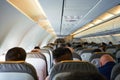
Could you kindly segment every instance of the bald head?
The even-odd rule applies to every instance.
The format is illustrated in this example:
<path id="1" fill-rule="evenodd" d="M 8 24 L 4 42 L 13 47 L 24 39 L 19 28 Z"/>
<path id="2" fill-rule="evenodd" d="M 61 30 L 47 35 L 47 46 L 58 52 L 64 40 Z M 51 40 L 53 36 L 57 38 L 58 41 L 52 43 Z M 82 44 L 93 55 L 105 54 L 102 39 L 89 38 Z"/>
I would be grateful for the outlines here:
<path id="1" fill-rule="evenodd" d="M 108 54 L 103 55 L 100 59 L 101 66 L 102 66 L 109 62 L 115 62 L 113 58 Z"/>

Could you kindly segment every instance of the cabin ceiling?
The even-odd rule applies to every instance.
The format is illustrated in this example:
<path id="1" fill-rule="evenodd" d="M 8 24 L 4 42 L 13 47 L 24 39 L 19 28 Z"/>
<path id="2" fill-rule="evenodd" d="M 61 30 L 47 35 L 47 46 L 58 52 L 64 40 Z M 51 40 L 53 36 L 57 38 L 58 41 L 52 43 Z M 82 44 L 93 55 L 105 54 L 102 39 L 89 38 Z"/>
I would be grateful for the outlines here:
<path id="1" fill-rule="evenodd" d="M 103 13 L 110 9 L 119 4 L 120 0 L 39 0 L 40 4 L 42 7 L 46 15 L 48 20 L 49 20 L 51 25 L 54 29 L 54 30 L 56 33 L 58 37 L 63 36 L 69 35 L 74 32 L 88 23 L 92 21 L 97 17 L 101 15 Z"/>
<path id="2" fill-rule="evenodd" d="M 119 4 L 120 0 L 0 0 L 0 53 L 6 52 L 9 49 L 15 46 L 19 46 L 24 48 L 28 51 L 30 51 L 34 46 L 38 45 L 43 46 L 55 39 L 56 39 L 56 36 L 50 34 L 49 32 L 53 32 L 55 31 L 58 37 L 63 36 L 69 35 L 74 32 L 88 23 L 92 21 L 103 13 L 110 9 Z M 90 29 L 88 30 L 92 32 L 93 30 L 96 31 L 98 34 L 102 34 L 95 30 L 97 29 L 90 30 Z M 87 36 L 93 36 L 93 34 L 89 35 Z M 41 9 L 40 5 L 41 5 L 43 9 Z M 119 18 L 117 22 L 119 23 L 120 19 L 119 21 Z M 107 34 L 105 31 L 104 34 Z M 100 31 L 104 31 L 106 30 L 102 30 Z M 83 32 L 86 33 L 87 31 Z M 82 35 L 83 36 L 86 34 Z M 44 14 L 45 12 L 45 16 Z"/>
<path id="3" fill-rule="evenodd" d="M 12 8 L 15 8 L 19 11 L 24 15 L 28 17 L 30 19 L 37 24 L 38 24 L 47 31 L 53 34 L 55 33 L 58 37 L 64 37 L 73 33 L 78 34 L 79 31 L 76 30 L 82 29 L 86 25 L 91 22 L 95 22 L 93 21 L 102 14 L 106 13 L 105 12 L 119 4 L 120 0 L 5 0 L 7 1 L 15 7 Z M 110 14 L 109 12 L 109 15 L 113 15 L 115 14 Z M 3 2 L 2 0 L 0 1 Z"/>

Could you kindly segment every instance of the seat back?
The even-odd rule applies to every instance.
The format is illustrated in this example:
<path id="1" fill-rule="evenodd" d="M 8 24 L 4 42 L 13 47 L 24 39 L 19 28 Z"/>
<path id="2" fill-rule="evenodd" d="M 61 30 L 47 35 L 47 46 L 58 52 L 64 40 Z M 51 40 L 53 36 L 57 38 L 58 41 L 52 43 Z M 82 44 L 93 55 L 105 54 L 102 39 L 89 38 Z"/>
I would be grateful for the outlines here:
<path id="1" fill-rule="evenodd" d="M 73 53 L 72 56 L 73 56 L 73 60 L 82 60 L 80 56 L 76 53 Z"/>
<path id="2" fill-rule="evenodd" d="M 78 54 L 79 56 L 84 48 L 80 47 L 78 48 L 74 48 L 74 52 Z"/>
<path id="3" fill-rule="evenodd" d="M 107 47 L 105 52 L 112 53 L 110 54 L 115 54 L 117 50 L 117 47 L 115 46 L 109 46 Z"/>
<path id="4" fill-rule="evenodd" d="M 66 73 L 77 71 L 82 72 L 98 72 L 97 68 L 92 64 L 87 62 L 79 61 L 64 61 L 66 62 L 61 62 L 53 66 L 52 70 L 51 68 L 50 76 L 50 80 L 53 80 L 54 77 L 59 74 L 64 73 L 62 75 Z"/>
<path id="5" fill-rule="evenodd" d="M 109 54 L 114 60 L 116 60 L 115 56 L 109 53 L 103 52 L 97 52 L 93 54 L 92 54 L 89 60 L 89 61 L 97 67 L 100 67 L 100 61 L 99 61 L 101 56 L 105 54 Z"/>
<path id="6" fill-rule="evenodd" d="M 5 62 L 0 62 L 0 80 L 38 80 L 35 68 L 30 64 L 26 63 L 22 61 L 23 62 L 19 61 L 9 61 Z"/>
<path id="7" fill-rule="evenodd" d="M 118 49 L 115 55 L 116 57 L 116 58 L 118 64 L 120 61 L 120 49 Z"/>
<path id="8" fill-rule="evenodd" d="M 49 73 L 52 66 L 53 56 L 52 58 L 52 53 L 47 49 L 41 49 L 41 53 L 46 57 L 48 69 L 47 68 L 48 72 Z"/>
<path id="9" fill-rule="evenodd" d="M 111 80 L 116 80 L 114 79 L 119 80 L 120 78 L 119 79 L 115 79 L 119 77 L 120 77 L 120 63 L 119 63 L 115 65 L 112 70 L 111 75 Z"/>
<path id="10" fill-rule="evenodd" d="M 107 54 L 111 56 L 115 61 L 116 59 L 116 57 L 112 54 L 105 52 L 97 52 L 93 54 L 92 54 L 89 60 L 90 62 L 94 59 L 96 58 L 100 58 L 102 55 Z"/>
<path id="11" fill-rule="evenodd" d="M 81 53 L 80 55 L 82 59 L 82 61 L 89 61 L 90 56 L 91 57 L 93 50 L 94 49 L 84 49 Z"/>
<path id="12" fill-rule="evenodd" d="M 98 52 L 100 53 L 96 53 L 92 54 L 89 60 L 89 61 L 97 67 L 100 67 L 100 57 L 105 54 L 106 54 L 108 53 Z"/>
<path id="13" fill-rule="evenodd" d="M 39 53 L 28 53 L 27 55 L 26 62 L 27 62 L 33 65 L 36 70 L 39 80 L 44 80 L 46 77 L 48 73 L 47 72 L 47 64 L 46 59 L 44 55 Z"/>
<path id="14" fill-rule="evenodd" d="M 120 74 L 118 74 L 115 79 L 116 80 L 120 80 Z"/>
<path id="15" fill-rule="evenodd" d="M 97 68 L 101 66 L 100 63 L 100 58 L 96 58 L 92 60 L 91 63 L 95 65 Z"/>

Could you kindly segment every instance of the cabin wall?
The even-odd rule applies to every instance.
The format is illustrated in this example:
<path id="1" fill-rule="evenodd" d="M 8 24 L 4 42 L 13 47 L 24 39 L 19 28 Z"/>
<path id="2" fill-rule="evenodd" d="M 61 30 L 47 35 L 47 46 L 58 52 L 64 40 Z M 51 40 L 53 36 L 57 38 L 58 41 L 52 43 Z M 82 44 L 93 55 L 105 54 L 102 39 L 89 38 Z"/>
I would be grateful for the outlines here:
<path id="1" fill-rule="evenodd" d="M 1 13 L 0 14 L 0 53 L 3 54 L 1 53 L 6 53 L 8 49 L 12 48 L 13 47 L 17 47 L 19 46 L 24 48 L 27 52 L 32 50 L 34 47 L 35 46 L 43 43 L 45 42 L 41 40 L 45 40 L 46 37 L 48 40 L 47 36 L 49 36 L 49 39 L 54 38 L 55 38 L 54 36 L 49 33 L 39 25 L 35 22 L 30 19 L 23 14 L 17 10 L 11 5 L 7 2 L 6 2 L 3 0 L 0 1 L 1 2 L 0 9 Z M 44 45 L 45 45 L 50 41 L 46 41 Z"/>

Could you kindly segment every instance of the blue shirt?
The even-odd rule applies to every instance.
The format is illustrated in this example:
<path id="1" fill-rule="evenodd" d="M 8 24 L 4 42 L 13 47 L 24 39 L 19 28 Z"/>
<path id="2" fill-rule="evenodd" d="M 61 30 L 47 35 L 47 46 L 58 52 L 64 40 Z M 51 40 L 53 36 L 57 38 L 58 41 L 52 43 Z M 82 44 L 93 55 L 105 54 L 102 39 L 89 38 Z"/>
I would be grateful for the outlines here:
<path id="1" fill-rule="evenodd" d="M 105 64 L 105 65 L 98 68 L 99 72 L 104 76 L 105 76 L 107 80 L 110 80 L 111 73 L 112 69 L 115 64 L 115 62 L 109 62 Z"/>

